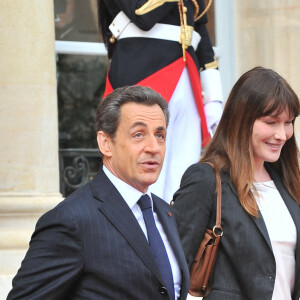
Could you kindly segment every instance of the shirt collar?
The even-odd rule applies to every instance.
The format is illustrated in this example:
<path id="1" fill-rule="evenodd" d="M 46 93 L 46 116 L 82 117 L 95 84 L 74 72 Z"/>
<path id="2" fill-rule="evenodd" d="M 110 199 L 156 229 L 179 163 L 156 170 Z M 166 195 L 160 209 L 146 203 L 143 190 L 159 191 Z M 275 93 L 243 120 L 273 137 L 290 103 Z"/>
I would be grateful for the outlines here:
<path id="1" fill-rule="evenodd" d="M 133 207 L 138 201 L 143 194 L 143 193 L 134 188 L 119 178 L 117 177 L 112 173 L 103 165 L 103 170 L 106 175 L 121 195 L 131 210 Z M 153 203 L 150 191 L 148 188 L 146 194 L 150 197 L 152 204 L 152 209 L 153 207 Z"/>

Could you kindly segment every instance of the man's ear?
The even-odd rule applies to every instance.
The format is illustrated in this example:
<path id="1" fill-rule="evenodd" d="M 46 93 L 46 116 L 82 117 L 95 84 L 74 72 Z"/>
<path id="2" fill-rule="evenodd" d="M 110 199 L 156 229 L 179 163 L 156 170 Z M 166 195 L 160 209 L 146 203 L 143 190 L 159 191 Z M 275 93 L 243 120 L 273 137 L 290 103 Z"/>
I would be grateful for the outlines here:
<path id="1" fill-rule="evenodd" d="M 107 157 L 111 157 L 112 155 L 112 151 L 111 147 L 112 141 L 111 137 L 104 132 L 102 131 L 98 131 L 97 136 L 97 141 L 99 149 L 102 154 Z"/>

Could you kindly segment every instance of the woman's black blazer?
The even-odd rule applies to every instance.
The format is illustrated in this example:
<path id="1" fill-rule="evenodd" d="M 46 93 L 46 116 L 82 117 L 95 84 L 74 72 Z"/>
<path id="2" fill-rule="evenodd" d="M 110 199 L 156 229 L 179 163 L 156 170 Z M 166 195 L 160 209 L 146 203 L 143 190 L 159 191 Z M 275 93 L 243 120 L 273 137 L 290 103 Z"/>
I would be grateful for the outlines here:
<path id="1" fill-rule="evenodd" d="M 236 190 L 229 178 L 228 174 L 221 173 L 222 183 L 222 225 L 224 232 L 221 240 L 213 275 L 212 291 L 205 299 L 218 300 L 235 300 L 239 299 L 264 300 L 271 300 L 275 281 L 276 266 L 271 244 L 264 221 L 260 213 L 258 218 L 250 216 L 242 207 L 238 199 Z M 214 193 L 216 183 L 215 174 L 211 166 L 202 163 L 190 166 L 183 176 L 180 189 L 174 194 L 174 206 L 179 212 L 181 220 L 180 234 L 187 261 L 190 267 L 204 233 L 207 226 L 211 228 L 215 225 L 216 207 L 216 197 Z M 273 168 L 267 168 L 292 217 L 297 231 L 297 242 L 295 254 L 296 261 L 294 290 L 292 296 L 293 300 L 299 300 L 300 294 L 300 207 L 287 191 L 278 173 Z"/>

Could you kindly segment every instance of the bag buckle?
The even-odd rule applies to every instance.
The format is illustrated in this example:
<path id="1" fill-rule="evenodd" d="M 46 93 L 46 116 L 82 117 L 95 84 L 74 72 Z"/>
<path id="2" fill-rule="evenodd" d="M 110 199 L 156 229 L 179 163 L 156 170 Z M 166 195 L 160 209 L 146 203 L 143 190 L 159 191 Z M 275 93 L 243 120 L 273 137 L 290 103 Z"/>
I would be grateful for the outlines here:
<path id="1" fill-rule="evenodd" d="M 221 237 L 223 234 L 223 230 L 221 226 L 214 226 L 212 232 L 215 237 Z"/>

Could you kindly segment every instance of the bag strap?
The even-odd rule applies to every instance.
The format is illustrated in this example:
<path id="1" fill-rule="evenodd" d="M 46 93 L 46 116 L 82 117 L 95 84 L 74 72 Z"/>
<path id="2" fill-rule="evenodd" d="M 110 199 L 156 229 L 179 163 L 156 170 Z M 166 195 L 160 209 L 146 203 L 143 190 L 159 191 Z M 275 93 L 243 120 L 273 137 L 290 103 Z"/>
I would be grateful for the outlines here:
<path id="1" fill-rule="evenodd" d="M 217 199 L 216 218 L 216 223 L 212 231 L 213 231 L 213 233 L 216 237 L 224 235 L 223 234 L 223 230 L 221 226 L 221 213 L 222 195 L 222 190 L 220 173 L 216 166 L 213 163 L 207 162 L 206 163 L 212 166 L 214 170 L 216 177 L 216 189 Z"/>

